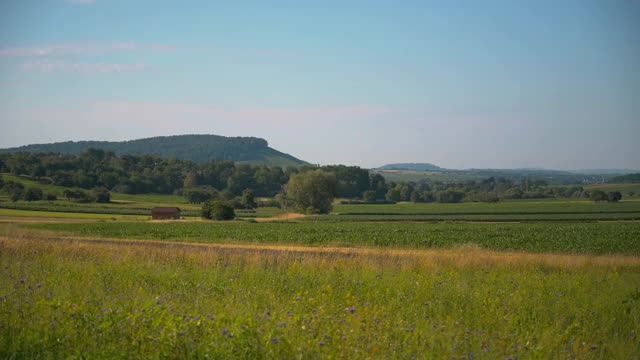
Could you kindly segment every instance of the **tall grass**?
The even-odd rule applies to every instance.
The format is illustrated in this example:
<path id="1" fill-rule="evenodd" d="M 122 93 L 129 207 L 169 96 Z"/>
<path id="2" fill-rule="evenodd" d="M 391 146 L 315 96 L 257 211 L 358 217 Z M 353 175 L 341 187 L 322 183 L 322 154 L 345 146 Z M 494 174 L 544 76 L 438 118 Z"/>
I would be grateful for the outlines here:
<path id="1" fill-rule="evenodd" d="M 640 269 L 636 266 L 585 265 L 577 268 L 560 263 L 510 262 L 501 267 L 474 261 L 476 249 L 460 249 L 457 256 L 437 262 L 427 258 L 384 254 L 309 253 L 184 246 L 159 246 L 142 243 L 121 244 L 21 239 L 0 239 L 0 357 L 31 358 L 278 358 L 571 358 L 632 358 L 640 351 L 636 333 L 640 325 Z"/>

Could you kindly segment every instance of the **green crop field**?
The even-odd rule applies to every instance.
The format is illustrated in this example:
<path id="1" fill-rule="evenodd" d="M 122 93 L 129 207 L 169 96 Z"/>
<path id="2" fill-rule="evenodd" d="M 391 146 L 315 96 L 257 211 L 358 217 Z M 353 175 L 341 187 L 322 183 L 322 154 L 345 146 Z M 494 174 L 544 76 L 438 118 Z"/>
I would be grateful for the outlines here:
<path id="1" fill-rule="evenodd" d="M 546 252 L 640 255 L 640 222 L 584 223 L 559 223 L 555 224 L 537 223 L 509 224 L 455 223 L 433 223 L 301 222 L 277 223 L 250 223 L 237 221 L 228 223 L 212 222 L 176 223 L 126 223 L 42 224 L 27 225 L 31 229 L 65 232 L 72 235 L 130 239 L 151 239 L 190 242 L 219 243 L 232 242 L 316 246 L 362 246 L 420 248 L 445 248 L 473 243 L 486 249 Z"/>
<path id="2" fill-rule="evenodd" d="M 507 263 L 490 263 L 490 258 L 471 250 L 451 253 L 449 258 L 416 257 L 387 254 L 353 255 L 147 246 L 143 243 L 123 245 L 20 239 L 0 239 L 0 358 L 247 358 L 289 359 L 294 358 L 458 358 L 530 358 L 631 359 L 640 353 L 637 332 L 640 326 L 640 263 L 598 264 L 597 259 L 565 257 L 520 262 L 516 256 Z"/>
<path id="3" fill-rule="evenodd" d="M 387 204 L 335 204 L 333 213 L 354 215 L 369 214 L 378 214 L 385 215 L 390 214 L 411 215 L 434 214 L 444 215 L 465 214 L 471 215 L 476 214 L 554 214 L 591 213 L 633 213 L 640 213 L 640 200 L 629 200 L 616 203 L 596 202 L 584 200 L 549 199 L 526 201 L 521 200 L 515 201 L 505 201 L 493 204 L 476 202 L 448 204 L 434 203 L 409 203 Z"/>
<path id="4" fill-rule="evenodd" d="M 634 183 L 624 183 L 622 184 L 602 184 L 585 186 L 585 189 L 589 190 L 598 189 L 605 191 L 620 191 L 624 198 L 640 198 L 640 184 Z M 634 197 L 628 197 L 629 192 L 635 193 Z"/>

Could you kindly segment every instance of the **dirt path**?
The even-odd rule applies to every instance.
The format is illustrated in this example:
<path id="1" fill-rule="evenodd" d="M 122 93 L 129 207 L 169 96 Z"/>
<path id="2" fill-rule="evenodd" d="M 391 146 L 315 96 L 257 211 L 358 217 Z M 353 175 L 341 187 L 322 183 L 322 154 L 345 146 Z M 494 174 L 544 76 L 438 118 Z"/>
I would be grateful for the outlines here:
<path id="1" fill-rule="evenodd" d="M 254 219 L 258 222 L 266 222 L 275 221 L 290 220 L 299 219 L 304 217 L 307 215 L 295 213 L 286 213 L 284 214 L 283 214 L 271 217 L 260 218 L 256 218 Z"/>

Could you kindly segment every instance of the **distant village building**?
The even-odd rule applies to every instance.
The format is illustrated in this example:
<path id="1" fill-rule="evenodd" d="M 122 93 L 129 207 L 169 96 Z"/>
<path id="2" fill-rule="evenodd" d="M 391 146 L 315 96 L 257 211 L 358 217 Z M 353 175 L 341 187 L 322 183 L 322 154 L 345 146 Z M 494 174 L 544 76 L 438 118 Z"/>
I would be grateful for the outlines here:
<path id="1" fill-rule="evenodd" d="M 180 217 L 181 209 L 177 207 L 156 207 L 151 209 L 152 220 L 153 219 L 179 219 Z"/>

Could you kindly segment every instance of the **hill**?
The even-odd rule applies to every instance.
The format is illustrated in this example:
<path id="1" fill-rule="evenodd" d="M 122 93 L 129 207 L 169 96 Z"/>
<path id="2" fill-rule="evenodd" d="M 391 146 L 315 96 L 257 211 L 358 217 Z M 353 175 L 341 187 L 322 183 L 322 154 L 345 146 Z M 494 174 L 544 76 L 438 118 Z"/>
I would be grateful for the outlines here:
<path id="1" fill-rule="evenodd" d="M 421 171 L 442 171 L 447 170 L 438 166 L 428 163 L 398 163 L 394 164 L 387 164 L 380 167 L 376 170 L 400 170 Z"/>
<path id="2" fill-rule="evenodd" d="M 116 142 L 102 141 L 73 141 L 43 144 L 36 144 L 4 149 L 0 150 L 2 152 L 58 153 L 73 154 L 77 155 L 89 148 L 102 149 L 106 151 L 111 151 L 119 155 L 141 155 L 145 154 L 168 158 L 174 158 L 202 163 L 214 160 L 231 160 L 231 161 L 282 167 L 306 164 L 307 163 L 292 156 L 269 147 L 266 140 L 253 137 L 228 137 L 213 135 L 178 135 L 170 136 L 153 137 L 127 141 Z"/>

